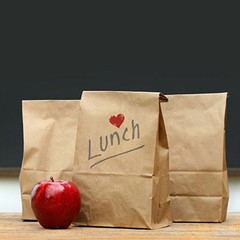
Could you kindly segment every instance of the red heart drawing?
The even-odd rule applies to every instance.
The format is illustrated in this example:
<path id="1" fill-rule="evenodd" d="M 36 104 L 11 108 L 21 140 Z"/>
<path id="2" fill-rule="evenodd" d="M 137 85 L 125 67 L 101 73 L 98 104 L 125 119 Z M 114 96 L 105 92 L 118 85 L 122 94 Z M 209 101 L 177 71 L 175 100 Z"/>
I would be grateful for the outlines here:
<path id="1" fill-rule="evenodd" d="M 119 128 L 122 124 L 125 118 L 123 114 L 119 114 L 116 116 L 112 116 L 109 118 L 109 122 L 113 125 Z"/>

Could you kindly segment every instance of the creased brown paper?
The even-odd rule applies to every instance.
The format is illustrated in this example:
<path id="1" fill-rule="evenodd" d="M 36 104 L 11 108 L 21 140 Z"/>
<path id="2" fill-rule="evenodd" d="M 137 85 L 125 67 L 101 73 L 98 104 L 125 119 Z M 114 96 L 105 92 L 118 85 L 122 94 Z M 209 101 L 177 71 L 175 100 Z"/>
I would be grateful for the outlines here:
<path id="1" fill-rule="evenodd" d="M 75 157 L 73 181 L 78 187 L 81 193 L 82 203 L 80 213 L 76 222 L 81 225 L 96 226 L 123 227 L 140 228 L 157 228 L 169 225 L 171 221 L 169 200 L 168 153 L 168 146 L 159 100 L 159 93 L 133 92 L 83 92 L 81 100 L 78 122 L 78 130 Z"/>
<path id="2" fill-rule="evenodd" d="M 227 93 L 218 93 L 216 94 L 189 94 L 167 95 L 169 101 L 162 103 L 162 109 L 168 138 L 170 153 L 170 180 L 171 204 L 173 215 L 173 221 L 182 222 L 221 222 L 225 220 L 226 216 L 229 195 L 228 194 L 228 182 L 226 162 L 225 137 L 225 117 Z"/>
<path id="3" fill-rule="evenodd" d="M 22 102 L 23 124 L 24 146 L 24 155 L 19 179 L 20 181 L 22 204 L 22 218 L 25 220 L 30 220 L 35 219 L 30 206 L 30 194 L 35 184 L 40 181 L 48 179 L 52 176 L 56 179 L 72 180 L 72 171 L 74 159 L 74 155 L 77 127 L 77 117 L 80 100 L 35 100 L 33 101 L 27 100 Z"/>

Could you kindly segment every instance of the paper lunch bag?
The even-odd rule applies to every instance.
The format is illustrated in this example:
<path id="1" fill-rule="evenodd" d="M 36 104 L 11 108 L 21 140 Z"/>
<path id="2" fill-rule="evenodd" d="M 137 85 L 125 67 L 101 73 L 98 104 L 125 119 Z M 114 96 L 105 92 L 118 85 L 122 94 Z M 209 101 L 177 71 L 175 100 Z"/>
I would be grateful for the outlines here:
<path id="1" fill-rule="evenodd" d="M 167 95 L 169 101 L 162 103 L 162 109 L 168 138 L 170 153 L 170 181 L 171 203 L 173 217 L 173 221 L 180 222 L 220 222 L 225 221 L 229 196 L 228 191 L 228 182 L 226 162 L 225 141 L 225 117 L 227 93 L 215 93 L 213 94 L 191 94 Z"/>
<path id="2" fill-rule="evenodd" d="M 138 228 L 157 228 L 169 225 L 171 221 L 170 207 L 168 166 L 168 145 L 159 100 L 159 93 L 133 92 L 125 92 L 97 91 L 95 92 L 83 92 L 80 106 L 78 128 L 74 168 L 73 181 L 78 187 L 81 193 L 82 201 L 80 213 L 76 221 L 78 225 Z"/>
<path id="3" fill-rule="evenodd" d="M 22 165 L 19 178 L 20 182 L 22 205 L 22 216 L 23 220 L 33 220 L 35 218 L 31 209 L 30 200 L 30 194 L 35 184 L 40 181 L 49 179 L 51 176 L 56 179 L 72 180 L 72 170 L 73 166 L 77 127 L 77 117 L 80 100 L 27 100 L 22 102 L 23 125 L 24 151 Z"/>

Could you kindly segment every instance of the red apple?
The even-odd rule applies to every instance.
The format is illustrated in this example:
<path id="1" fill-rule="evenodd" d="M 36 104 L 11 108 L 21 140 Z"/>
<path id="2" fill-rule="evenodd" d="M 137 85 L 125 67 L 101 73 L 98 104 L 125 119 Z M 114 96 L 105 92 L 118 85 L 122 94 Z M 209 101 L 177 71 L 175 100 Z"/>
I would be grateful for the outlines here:
<path id="1" fill-rule="evenodd" d="M 35 216 L 41 225 L 45 228 L 68 228 L 77 216 L 80 210 L 81 202 L 81 198 L 80 193 L 77 187 L 73 183 L 69 181 L 59 180 L 55 180 L 51 177 L 49 181 L 42 181 L 36 184 L 33 189 L 31 195 L 31 206 Z"/>

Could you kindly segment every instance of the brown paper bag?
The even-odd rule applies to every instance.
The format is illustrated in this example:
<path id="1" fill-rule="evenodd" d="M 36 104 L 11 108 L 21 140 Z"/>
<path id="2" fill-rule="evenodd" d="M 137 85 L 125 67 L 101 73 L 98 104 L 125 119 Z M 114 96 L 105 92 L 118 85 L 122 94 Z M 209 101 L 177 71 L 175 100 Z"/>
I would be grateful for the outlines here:
<path id="1" fill-rule="evenodd" d="M 82 204 L 79 216 L 76 222 L 81 225 L 96 226 L 122 227 L 139 228 L 156 228 L 166 226 L 170 224 L 169 190 L 168 163 L 168 147 L 162 115 L 159 102 L 159 93 L 127 92 L 83 92 L 80 107 L 74 169 L 73 181 L 79 188 L 82 198 Z"/>
<path id="2" fill-rule="evenodd" d="M 226 216 L 228 201 L 228 184 L 225 147 L 225 117 L 227 93 L 221 93 L 218 94 L 167 95 L 169 101 L 162 104 L 162 109 L 168 138 L 170 153 L 170 179 L 171 203 L 174 221 L 195 222 L 221 222 L 225 220 Z"/>
<path id="3" fill-rule="evenodd" d="M 25 220 L 30 220 L 35 219 L 30 206 L 30 194 L 35 184 L 41 180 L 48 179 L 52 176 L 56 179 L 72 180 L 72 171 L 74 159 L 74 155 L 77 127 L 77 116 L 80 100 L 40 100 L 30 101 L 22 101 L 23 124 L 24 146 L 24 152 L 22 165 L 19 180 L 20 178 L 20 183 L 22 203 L 22 218 Z"/>

